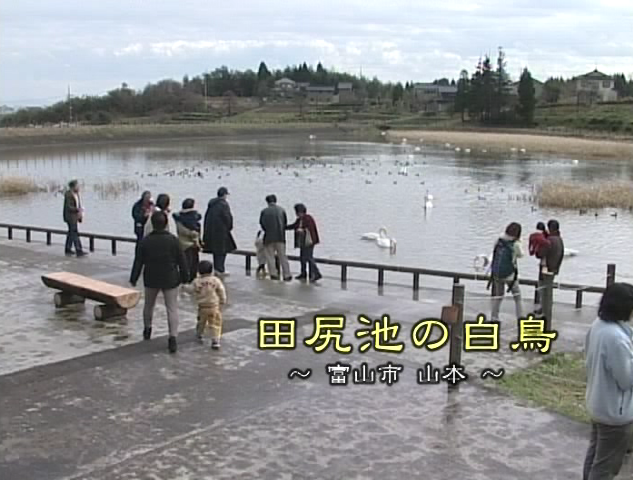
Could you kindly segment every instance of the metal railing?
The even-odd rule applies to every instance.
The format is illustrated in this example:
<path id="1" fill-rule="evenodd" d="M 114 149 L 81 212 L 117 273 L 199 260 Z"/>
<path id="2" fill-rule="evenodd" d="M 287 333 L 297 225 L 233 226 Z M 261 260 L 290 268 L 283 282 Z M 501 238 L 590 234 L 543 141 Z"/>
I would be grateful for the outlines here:
<path id="1" fill-rule="evenodd" d="M 315 258 L 316 263 L 340 267 L 340 279 L 343 284 L 348 280 L 348 269 L 372 270 L 377 272 L 377 286 L 382 287 L 385 283 L 385 272 L 392 272 L 412 274 L 412 289 L 416 292 L 420 290 L 420 276 L 428 276 L 446 278 L 451 278 L 454 284 L 459 284 L 461 280 L 478 281 L 489 281 L 491 276 L 473 273 L 455 272 L 442 270 L 364 262 L 360 261 L 319 258 Z M 583 292 L 603 294 L 607 286 L 615 281 L 615 264 L 607 264 L 606 287 L 564 283 L 554 283 L 554 288 L 575 291 L 576 296 L 575 301 L 576 308 L 581 308 L 583 303 Z M 26 242 L 31 242 L 33 233 L 46 233 L 46 245 L 52 245 L 52 235 L 67 235 L 67 230 L 21 225 L 0 223 L 0 229 L 6 229 L 10 240 L 14 238 L 14 231 L 24 231 L 26 236 Z M 117 255 L 117 242 L 136 244 L 136 238 L 92 233 L 80 232 L 78 236 L 89 239 L 89 250 L 93 253 L 97 239 L 110 242 L 112 255 Z M 251 274 L 252 266 L 252 258 L 257 256 L 255 251 L 237 250 L 231 254 L 245 257 L 245 269 L 247 274 Z M 520 278 L 518 281 L 520 285 L 535 287 L 535 302 L 537 296 L 539 284 L 538 280 Z M 296 255 L 288 255 L 288 260 L 299 261 L 300 257 Z"/>

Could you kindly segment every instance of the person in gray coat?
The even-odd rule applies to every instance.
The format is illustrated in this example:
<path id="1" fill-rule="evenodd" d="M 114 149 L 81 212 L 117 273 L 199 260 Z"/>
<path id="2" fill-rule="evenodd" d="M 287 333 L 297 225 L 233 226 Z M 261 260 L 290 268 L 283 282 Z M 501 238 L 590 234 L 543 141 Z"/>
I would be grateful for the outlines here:
<path id="1" fill-rule="evenodd" d="M 291 281 L 292 277 L 288 260 L 286 254 L 286 238 L 287 216 L 285 210 L 281 207 L 277 205 L 277 199 L 275 195 L 267 195 L 266 200 L 268 206 L 260 213 L 260 225 L 265 234 L 263 240 L 270 278 L 278 281 L 280 273 L 276 265 L 275 256 L 279 257 L 279 261 L 283 275 L 284 281 Z"/>
<path id="2" fill-rule="evenodd" d="M 587 334 L 585 344 L 585 361 L 587 373 L 586 398 L 586 407 L 591 420 L 591 429 L 590 442 L 584 463 L 583 480 L 612 480 L 619 474 L 624 458 L 633 438 L 633 330 L 629 324 L 633 311 L 633 285 L 625 283 L 614 283 L 606 289 L 599 306 L 598 315 Z"/>

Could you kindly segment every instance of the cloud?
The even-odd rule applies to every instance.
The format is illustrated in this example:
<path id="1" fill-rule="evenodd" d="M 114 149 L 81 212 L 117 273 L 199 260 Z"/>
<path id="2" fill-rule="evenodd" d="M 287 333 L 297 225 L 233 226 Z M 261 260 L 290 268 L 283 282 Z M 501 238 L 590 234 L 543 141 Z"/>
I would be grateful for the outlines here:
<path id="1" fill-rule="evenodd" d="M 135 43 L 114 51 L 114 56 L 120 56 L 133 55 L 141 53 L 145 49 L 141 43 Z"/>

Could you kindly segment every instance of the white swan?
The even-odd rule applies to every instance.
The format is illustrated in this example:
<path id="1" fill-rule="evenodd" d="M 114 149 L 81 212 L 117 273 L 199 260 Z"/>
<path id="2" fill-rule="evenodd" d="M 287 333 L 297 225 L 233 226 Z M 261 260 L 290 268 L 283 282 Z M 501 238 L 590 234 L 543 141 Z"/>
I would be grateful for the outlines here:
<path id="1" fill-rule="evenodd" d="M 471 149 L 469 148 L 467 148 L 463 151 L 466 153 L 470 153 L 471 151 Z"/>
<path id="2" fill-rule="evenodd" d="M 361 239 L 365 240 L 376 241 L 381 237 L 381 234 L 384 230 L 385 236 L 387 233 L 386 227 L 384 227 L 384 226 L 379 229 L 379 233 L 371 232 L 366 233 L 361 236 Z"/>
<path id="3" fill-rule="evenodd" d="M 456 147 L 455 150 L 455 152 L 460 152 L 461 150 L 461 148 L 460 147 Z"/>
<path id="4" fill-rule="evenodd" d="M 565 248 L 564 251 L 564 256 L 573 257 L 578 255 L 579 253 L 579 251 L 572 249 Z"/>
<path id="5" fill-rule="evenodd" d="M 309 137 L 310 140 L 312 140 L 316 139 L 316 135 L 310 134 Z"/>
<path id="6" fill-rule="evenodd" d="M 387 236 L 387 232 L 386 228 L 382 227 L 379 231 L 379 236 L 376 241 L 377 245 L 382 248 L 389 248 L 393 254 L 396 249 L 396 240 Z"/>
<path id="7" fill-rule="evenodd" d="M 420 152 L 421 150 L 422 149 L 418 146 L 416 146 L 414 150 L 416 152 Z"/>
<path id="8" fill-rule="evenodd" d="M 424 198 L 425 202 L 424 208 L 427 209 L 433 208 L 433 195 L 429 193 L 428 189 L 427 191 Z"/>
<path id="9" fill-rule="evenodd" d="M 474 258 L 473 266 L 476 272 L 480 272 L 488 270 L 492 261 L 492 255 L 480 254 Z"/>

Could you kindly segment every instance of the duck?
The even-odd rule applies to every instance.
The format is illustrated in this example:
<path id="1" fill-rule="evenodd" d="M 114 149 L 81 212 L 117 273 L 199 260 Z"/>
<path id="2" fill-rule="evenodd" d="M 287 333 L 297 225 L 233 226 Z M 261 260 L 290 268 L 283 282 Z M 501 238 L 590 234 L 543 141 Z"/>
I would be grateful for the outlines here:
<path id="1" fill-rule="evenodd" d="M 613 212 L 609 215 L 615 218 L 617 218 L 618 213 L 617 212 Z"/>
<path id="2" fill-rule="evenodd" d="M 382 227 L 379 231 L 379 236 L 376 241 L 377 245 L 381 248 L 389 248 L 392 253 L 395 253 L 397 243 L 395 239 L 388 237 L 386 228 Z"/>
<path id="3" fill-rule="evenodd" d="M 427 190 L 424 198 L 425 202 L 424 208 L 426 209 L 433 208 L 433 195 L 428 192 L 430 191 Z"/>

